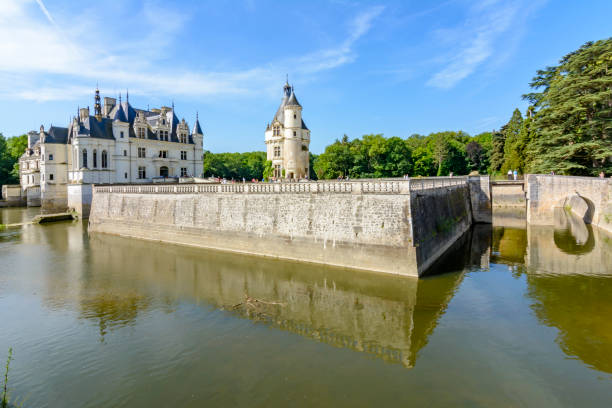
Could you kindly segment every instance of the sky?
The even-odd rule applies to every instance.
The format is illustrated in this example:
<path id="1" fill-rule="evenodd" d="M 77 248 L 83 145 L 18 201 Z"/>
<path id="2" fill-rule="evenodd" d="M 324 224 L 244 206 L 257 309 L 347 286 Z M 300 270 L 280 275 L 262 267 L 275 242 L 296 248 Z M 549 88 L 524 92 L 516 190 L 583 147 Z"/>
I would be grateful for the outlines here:
<path id="1" fill-rule="evenodd" d="M 129 103 L 138 108 L 175 105 L 177 115 L 193 125 L 197 111 L 205 135 L 204 148 L 213 152 L 265 150 L 264 131 L 278 107 L 287 75 L 303 108 L 303 117 L 311 132 L 311 152 L 320 154 L 328 144 L 347 133 L 350 139 L 373 133 L 403 137 L 446 130 L 462 130 L 472 135 L 502 127 L 516 107 L 524 112 L 527 106 L 520 96 L 529 91 L 529 82 L 537 70 L 557 63 L 560 58 L 588 41 L 611 37 L 612 1 L 535 0 L 359 1 L 262 1 L 254 0 L 208 1 L 107 0 L 99 1 L 35 0 L 0 0 L 0 132 L 9 137 L 49 125 L 66 126 L 79 107 L 92 106 L 96 84 L 103 97 L 129 93 Z"/>

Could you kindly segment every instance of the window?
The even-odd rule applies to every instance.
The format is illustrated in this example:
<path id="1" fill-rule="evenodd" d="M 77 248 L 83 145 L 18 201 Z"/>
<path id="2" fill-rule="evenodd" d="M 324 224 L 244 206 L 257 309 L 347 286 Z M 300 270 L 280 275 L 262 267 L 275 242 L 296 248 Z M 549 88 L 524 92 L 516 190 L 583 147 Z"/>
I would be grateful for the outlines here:
<path id="1" fill-rule="evenodd" d="M 165 119 L 162 119 L 162 123 L 164 126 L 166 122 Z"/>
<path id="2" fill-rule="evenodd" d="M 123 152 L 123 156 L 127 156 L 127 150 L 124 150 Z"/>
<path id="3" fill-rule="evenodd" d="M 107 151 L 105 150 L 102 151 L 101 162 L 102 168 L 107 168 L 108 166 L 108 158 Z"/>
<path id="4" fill-rule="evenodd" d="M 52 161 L 53 159 L 53 154 L 49 154 L 48 156 L 48 160 Z"/>
<path id="5" fill-rule="evenodd" d="M 120 138 L 124 138 L 124 133 L 122 130 L 120 133 Z"/>
<path id="6" fill-rule="evenodd" d="M 145 148 L 143 147 L 139 147 L 138 150 L 138 157 L 141 158 L 145 158 L 146 156 L 145 152 Z"/>
<path id="7" fill-rule="evenodd" d="M 179 152 L 181 153 L 181 160 L 187 160 L 187 153 L 188 152 L 184 151 Z"/>
<path id="8" fill-rule="evenodd" d="M 53 174 L 49 174 L 49 180 L 53 180 L 54 178 Z"/>
<path id="9" fill-rule="evenodd" d="M 274 149 L 274 157 L 280 157 L 281 155 L 281 151 L 280 146 L 275 146 Z"/>
<path id="10" fill-rule="evenodd" d="M 146 177 L 146 171 L 145 167 L 141 166 L 139 167 L 138 168 L 138 178 L 141 179 L 145 179 Z"/>
<path id="11" fill-rule="evenodd" d="M 157 157 L 163 158 L 167 158 L 167 151 L 161 150 L 159 152 L 159 156 Z"/>
<path id="12" fill-rule="evenodd" d="M 181 133 L 180 136 L 180 142 L 183 143 L 187 143 L 187 135 L 183 133 Z"/>
<path id="13" fill-rule="evenodd" d="M 187 177 L 187 168 L 183 167 L 181 169 L 181 177 Z"/>
<path id="14" fill-rule="evenodd" d="M 280 165 L 275 165 L 274 168 L 274 177 L 276 178 L 280 178 L 282 176 L 282 172 L 281 167 Z"/>
<path id="15" fill-rule="evenodd" d="M 293 131 L 293 136 L 295 137 L 297 135 L 296 131 Z"/>
<path id="16" fill-rule="evenodd" d="M 137 129 L 138 133 L 138 137 L 142 139 L 146 138 L 145 137 L 145 129 L 143 128 L 139 128 Z"/>
<path id="17" fill-rule="evenodd" d="M 126 171 L 124 174 L 124 178 L 127 179 L 128 175 L 128 174 Z"/>
<path id="18" fill-rule="evenodd" d="M 166 141 L 168 141 L 168 131 L 159 130 L 159 140 Z"/>
<path id="19" fill-rule="evenodd" d="M 297 117 L 295 113 L 293 116 L 294 116 L 294 119 L 298 118 Z"/>
<path id="20" fill-rule="evenodd" d="M 163 167 L 160 167 L 160 176 L 166 178 L 169 176 L 169 171 L 168 167 L 165 166 L 161 166 Z"/>
<path id="21" fill-rule="evenodd" d="M 97 168 L 97 150 L 94 149 L 93 154 L 93 168 Z"/>
<path id="22" fill-rule="evenodd" d="M 163 132 L 165 133 L 165 139 L 163 140 L 168 141 L 169 139 L 168 137 L 169 133 L 168 131 Z"/>
<path id="23" fill-rule="evenodd" d="M 275 127 L 274 125 L 273 132 L 273 136 L 280 136 L 280 128 L 277 124 Z"/>
<path id="24" fill-rule="evenodd" d="M 82 167 L 86 168 L 88 167 L 87 158 L 87 150 L 85 149 L 83 149 L 82 154 Z"/>
<path id="25" fill-rule="evenodd" d="M 308 149 L 307 145 L 302 145 L 302 151 L 308 151 Z"/>

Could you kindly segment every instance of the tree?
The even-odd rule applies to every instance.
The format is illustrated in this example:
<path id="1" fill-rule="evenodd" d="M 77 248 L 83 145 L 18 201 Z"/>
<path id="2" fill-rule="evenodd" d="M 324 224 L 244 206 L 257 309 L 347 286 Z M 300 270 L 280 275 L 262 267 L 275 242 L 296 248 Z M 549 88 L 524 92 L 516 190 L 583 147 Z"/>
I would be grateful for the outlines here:
<path id="1" fill-rule="evenodd" d="M 521 165 L 523 157 L 523 152 L 519 150 L 517 144 L 519 140 L 519 136 L 523 123 L 523 119 L 521 113 L 518 109 L 515 109 L 511 118 L 507 124 L 501 129 L 504 134 L 504 160 L 501 169 L 502 174 L 506 174 L 508 170 L 518 170 Z"/>
<path id="2" fill-rule="evenodd" d="M 499 172 L 503 164 L 504 160 L 505 134 L 502 128 L 502 131 L 492 133 L 489 173 L 493 174 Z"/>
<path id="3" fill-rule="evenodd" d="M 11 184 L 15 184 L 19 183 L 19 159 L 25 152 L 27 145 L 27 135 L 23 135 L 9 138 L 7 140 L 0 132 L 0 185 Z"/>
<path id="4" fill-rule="evenodd" d="M 531 159 L 527 166 L 532 172 L 545 172 L 554 171 L 561 174 L 586 175 L 597 175 L 600 171 L 612 173 L 612 38 L 593 42 L 588 42 L 577 50 L 564 56 L 557 66 L 538 71 L 530 85 L 536 92 L 522 96 L 532 103 L 536 111 L 532 130 L 534 134 L 528 148 L 528 152 Z"/>
<path id="5" fill-rule="evenodd" d="M 263 177 L 264 181 L 268 181 L 272 176 L 274 171 L 273 164 L 273 162 L 269 160 L 268 159 L 265 163 L 263 171 Z"/>

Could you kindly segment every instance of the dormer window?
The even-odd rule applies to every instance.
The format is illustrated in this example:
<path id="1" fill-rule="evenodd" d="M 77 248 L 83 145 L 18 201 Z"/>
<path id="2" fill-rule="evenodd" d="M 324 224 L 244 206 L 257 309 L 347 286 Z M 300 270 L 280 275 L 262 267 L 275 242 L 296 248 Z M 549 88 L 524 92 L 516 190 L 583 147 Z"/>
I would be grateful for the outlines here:
<path id="1" fill-rule="evenodd" d="M 187 143 L 187 135 L 183 133 L 181 133 L 180 136 L 180 142 L 183 143 Z"/>
<path id="2" fill-rule="evenodd" d="M 138 138 L 144 139 L 145 137 L 145 128 L 138 128 L 137 130 L 138 134 Z"/>
<path id="3" fill-rule="evenodd" d="M 162 125 L 165 125 L 166 123 L 165 119 L 162 119 Z"/>
<path id="4" fill-rule="evenodd" d="M 275 125 L 273 129 L 273 136 L 280 136 L 280 126 L 276 125 Z"/>

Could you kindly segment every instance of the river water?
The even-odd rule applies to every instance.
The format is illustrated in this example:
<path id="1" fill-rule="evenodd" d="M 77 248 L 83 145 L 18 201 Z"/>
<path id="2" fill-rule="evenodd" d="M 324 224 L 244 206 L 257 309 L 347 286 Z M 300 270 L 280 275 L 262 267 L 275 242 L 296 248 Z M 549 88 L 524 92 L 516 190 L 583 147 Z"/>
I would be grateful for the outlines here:
<path id="1" fill-rule="evenodd" d="M 562 222 L 555 228 L 528 228 L 515 219 L 507 227 L 476 226 L 435 269 L 439 274 L 418 280 L 242 256 L 103 235 L 88 236 L 85 223 L 65 222 L 0 230 L 0 359 L 4 359 L 9 347 L 14 348 L 8 385 L 14 398 L 25 400 L 24 407 L 173 407 L 228 406 L 467 406 L 608 407 L 612 405 L 612 237 L 588 226 Z M 25 221 L 36 215 L 36 209 L 1 209 L 1 224 Z"/>

